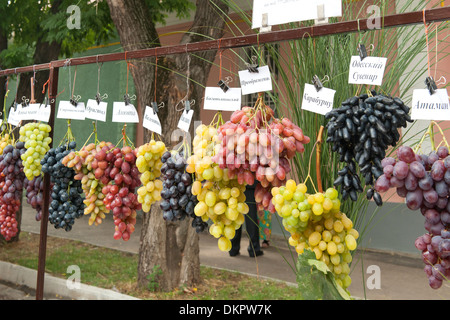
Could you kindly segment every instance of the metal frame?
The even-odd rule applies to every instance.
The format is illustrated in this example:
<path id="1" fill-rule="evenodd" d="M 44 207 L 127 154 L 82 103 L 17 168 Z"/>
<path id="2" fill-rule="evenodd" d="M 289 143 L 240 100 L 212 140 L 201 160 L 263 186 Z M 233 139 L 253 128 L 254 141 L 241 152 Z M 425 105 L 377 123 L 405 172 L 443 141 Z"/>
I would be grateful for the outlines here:
<path id="1" fill-rule="evenodd" d="M 48 123 L 52 129 L 50 135 L 53 141 L 53 135 L 59 68 L 64 67 L 69 61 L 71 66 L 117 61 L 167 55 L 188 53 L 212 50 L 221 50 L 269 43 L 318 37 L 337 34 L 360 32 L 372 30 L 367 25 L 368 19 L 359 19 L 357 20 L 311 26 L 270 32 L 191 43 L 138 50 L 132 51 L 52 61 L 48 63 L 10 69 L 0 70 L 0 77 L 22 73 L 50 70 L 49 97 L 52 112 Z M 450 6 L 445 7 L 406 13 L 390 15 L 383 17 L 383 28 L 389 28 L 421 24 L 425 22 L 438 22 L 450 20 Z M 36 300 L 43 300 L 45 267 L 50 190 L 50 178 L 47 172 L 44 176 L 44 204 L 41 222 L 36 292 Z"/>

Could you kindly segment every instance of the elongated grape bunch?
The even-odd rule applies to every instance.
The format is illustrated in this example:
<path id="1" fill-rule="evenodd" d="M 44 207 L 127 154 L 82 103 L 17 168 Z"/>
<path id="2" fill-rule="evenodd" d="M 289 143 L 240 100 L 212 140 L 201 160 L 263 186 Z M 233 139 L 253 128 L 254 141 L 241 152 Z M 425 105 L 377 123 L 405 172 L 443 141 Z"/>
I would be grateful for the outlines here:
<path id="1" fill-rule="evenodd" d="M 33 178 L 41 175 L 41 161 L 50 148 L 52 140 L 49 136 L 51 128 L 48 124 L 32 122 L 20 127 L 19 134 L 20 134 L 19 141 L 23 141 L 26 151 L 21 157 L 24 168 L 24 172 L 28 180 L 33 180 Z"/>
<path id="2" fill-rule="evenodd" d="M 116 147 L 109 153 L 113 155 L 111 162 L 113 166 L 109 174 L 112 183 L 103 187 L 102 192 L 105 196 L 103 201 L 107 209 L 112 211 L 114 217 L 115 231 L 113 236 L 116 240 L 121 239 L 128 241 L 135 229 L 137 211 L 142 209 L 142 205 L 138 202 L 138 197 L 135 192 L 140 183 L 140 174 L 136 164 L 136 156 L 138 151 L 129 146 L 123 146 L 122 148 Z"/>
<path id="3" fill-rule="evenodd" d="M 179 221 L 189 217 L 193 214 L 196 199 L 195 198 L 191 191 L 193 181 L 192 174 L 186 172 L 187 162 L 183 155 L 183 152 L 167 151 L 163 154 L 162 159 L 163 165 L 161 169 L 161 179 L 163 182 L 163 189 L 161 193 L 162 199 L 160 203 L 160 207 L 163 212 L 163 218 L 168 221 Z"/>
<path id="4" fill-rule="evenodd" d="M 116 147 L 110 142 L 101 141 L 97 144 L 93 143 L 88 144 L 78 151 L 73 151 L 63 158 L 62 163 L 63 165 L 74 169 L 76 174 L 74 179 L 81 181 L 83 191 L 85 195 L 84 204 L 85 204 L 84 215 L 90 215 L 89 221 L 89 225 L 95 224 L 96 225 L 100 224 L 110 210 L 108 210 L 103 202 L 105 196 L 102 192 L 103 187 L 111 181 L 110 173 L 114 164 L 112 161 L 115 155 L 110 151 Z"/>
<path id="5" fill-rule="evenodd" d="M 84 214 L 85 205 L 83 202 L 83 191 L 81 181 L 75 179 L 76 173 L 74 169 L 63 165 L 63 159 L 76 149 L 76 142 L 72 141 L 55 148 L 50 149 L 41 162 L 42 168 L 42 172 L 48 173 L 53 184 L 51 196 L 52 201 L 50 202 L 49 213 L 49 221 L 57 229 L 63 229 L 66 231 L 71 231 L 76 219 L 80 218 Z"/>
<path id="6" fill-rule="evenodd" d="M 25 152 L 24 143 L 19 141 L 14 145 L 7 145 L 0 156 L 0 234 L 8 241 L 18 234 L 18 223 L 16 219 L 16 214 L 19 210 L 22 196 L 23 184 L 25 177 L 21 157 Z"/>
<path id="7" fill-rule="evenodd" d="M 450 275 L 450 242 L 449 238 L 450 216 L 449 190 L 450 186 L 450 159 L 448 147 L 443 146 L 427 155 L 416 154 L 410 146 L 400 146 L 396 152 L 397 158 L 387 157 L 382 160 L 383 173 L 376 181 L 374 188 L 378 192 L 383 193 L 395 188 L 397 195 L 405 199 L 406 206 L 411 210 L 421 212 L 425 219 L 424 226 L 428 233 L 416 238 L 415 246 L 421 253 L 425 266 L 424 270 L 428 278 L 430 287 L 436 289 L 440 288 L 442 284 Z"/>
<path id="8" fill-rule="evenodd" d="M 217 137 L 217 128 L 212 125 L 207 126 L 202 124 L 196 128 L 196 134 L 193 140 L 193 153 L 187 160 L 187 164 L 186 171 L 193 174 L 194 177 L 192 187 L 189 192 L 193 194 L 193 200 L 192 204 L 195 208 L 199 201 L 199 198 L 204 197 L 200 193 L 201 186 L 207 186 L 207 188 L 213 188 L 214 184 L 225 182 L 229 180 L 229 172 L 228 168 L 222 168 L 212 160 L 220 148 L 220 144 Z M 194 211 L 189 208 L 190 215 L 193 218 L 192 225 L 196 230 L 197 233 L 204 231 L 208 227 L 209 216 L 205 215 L 197 216 Z"/>
<path id="9" fill-rule="evenodd" d="M 346 200 L 349 196 L 352 201 L 356 201 L 359 193 L 364 191 L 359 175 L 363 175 L 365 185 L 369 187 L 366 194 L 369 200 L 374 195 L 379 198 L 371 187 L 383 172 L 381 161 L 385 156 L 388 147 L 397 145 L 400 137 L 398 129 L 406 126 L 407 122 L 413 122 L 408 113 L 410 109 L 400 99 L 387 96 L 372 91 L 370 97 L 367 93 L 352 97 L 344 101 L 340 107 L 329 112 L 325 116 L 329 121 L 326 126 L 328 136 L 326 141 L 332 145 L 332 150 L 340 155 L 340 162 L 345 163 L 334 182 L 336 188 L 341 187 L 342 199 Z"/>
<path id="10" fill-rule="evenodd" d="M 40 221 L 42 217 L 43 204 L 44 200 L 43 196 L 44 188 L 44 180 L 42 175 L 37 177 L 32 180 L 24 179 L 24 188 L 27 202 L 32 208 L 36 210 L 36 215 L 35 217 L 36 221 Z M 54 183 L 51 183 L 50 187 L 53 188 Z M 52 200 L 50 196 L 50 203 Z"/>
<path id="11" fill-rule="evenodd" d="M 256 180 L 261 187 L 255 188 L 255 199 L 258 207 L 274 213 L 274 208 L 270 200 L 272 196 L 270 191 L 272 187 L 280 187 L 286 180 L 286 176 L 291 170 L 289 161 L 298 153 L 304 153 L 304 144 L 310 143 L 310 138 L 302 133 L 304 131 L 287 118 L 280 119 L 274 118 L 273 111 L 269 107 L 260 105 L 256 108 L 245 107 L 233 113 L 229 121 L 219 127 L 218 136 L 221 146 L 212 161 L 219 164 L 221 168 L 228 168 L 230 176 L 236 176 L 239 183 L 253 184 Z"/>
<path id="12" fill-rule="evenodd" d="M 159 178 L 161 175 L 161 168 L 163 164 L 161 160 L 162 154 L 168 150 L 162 141 L 151 140 L 150 142 L 139 147 L 137 153 L 136 166 L 141 174 L 140 179 L 142 186 L 137 190 L 138 200 L 142 205 L 142 210 L 145 212 L 149 212 L 153 203 L 161 200 L 162 182 Z"/>
<path id="13" fill-rule="evenodd" d="M 306 185 L 302 183 L 297 185 L 295 181 L 290 179 L 284 186 L 272 188 L 272 201 L 279 216 L 283 218 L 282 223 L 285 229 L 290 233 L 289 244 L 294 247 L 297 253 L 302 254 L 306 249 L 314 252 L 317 259 L 324 262 L 336 277 L 336 281 L 342 288 L 347 288 L 351 283 L 349 264 L 352 260 L 351 251 L 356 250 L 359 233 L 353 227 L 353 223 L 340 209 L 341 202 L 338 197 L 338 191 L 332 187 L 321 193 L 308 193 Z"/>

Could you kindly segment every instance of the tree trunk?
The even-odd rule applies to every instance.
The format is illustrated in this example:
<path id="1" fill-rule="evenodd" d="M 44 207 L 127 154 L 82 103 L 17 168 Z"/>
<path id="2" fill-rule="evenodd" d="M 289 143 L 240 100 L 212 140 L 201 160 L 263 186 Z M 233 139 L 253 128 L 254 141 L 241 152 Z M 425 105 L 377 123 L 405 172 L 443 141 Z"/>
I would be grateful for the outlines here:
<path id="1" fill-rule="evenodd" d="M 139 286 L 156 285 L 159 290 L 169 291 L 181 285 L 192 285 L 200 282 L 199 239 L 191 225 L 191 219 L 186 219 L 180 222 L 167 222 L 163 220 L 161 211 L 157 202 L 148 214 L 144 214 L 140 242 L 138 272 L 138 282 Z M 172 56 L 158 57 L 157 62 L 157 80 L 154 84 L 154 57 L 151 64 L 146 61 L 134 61 L 131 70 L 135 85 L 139 110 L 144 110 L 154 99 L 155 85 L 157 103 L 164 102 L 165 107 L 159 110 L 158 115 L 163 125 L 162 138 L 169 150 L 178 143 L 177 126 L 182 111 L 176 111 L 181 105 L 176 106 L 187 94 L 186 79 L 175 72 L 187 74 L 187 55 L 181 54 Z M 133 50 L 160 45 L 154 23 L 148 19 L 149 15 L 144 0 L 125 1 L 121 0 L 107 0 L 109 5 L 112 18 L 119 33 L 124 50 Z M 227 15 L 228 7 L 220 0 L 197 0 L 194 21 L 190 29 L 182 38 L 181 43 L 202 41 L 206 39 L 189 31 L 219 39 L 224 33 L 225 18 L 218 16 L 217 7 L 221 8 L 223 13 Z M 190 69 L 190 77 L 200 83 L 206 83 L 216 52 L 212 50 L 199 53 L 200 58 L 191 56 Z M 195 99 L 193 121 L 200 119 L 200 102 L 204 92 L 203 88 L 190 82 L 189 86 L 189 99 Z M 144 140 L 149 142 L 151 133 L 144 129 Z M 191 138 L 195 131 L 191 128 Z"/>
<path id="2" fill-rule="evenodd" d="M 3 110 L 4 100 L 4 99 L 6 92 L 5 88 L 6 84 L 6 77 L 0 77 L 0 110 Z M 7 49 L 8 45 L 8 40 L 6 36 L 4 35 L 2 30 L 0 28 L 0 52 Z M 4 68 L 4 66 L 3 66 L 0 61 L 0 68 Z"/>

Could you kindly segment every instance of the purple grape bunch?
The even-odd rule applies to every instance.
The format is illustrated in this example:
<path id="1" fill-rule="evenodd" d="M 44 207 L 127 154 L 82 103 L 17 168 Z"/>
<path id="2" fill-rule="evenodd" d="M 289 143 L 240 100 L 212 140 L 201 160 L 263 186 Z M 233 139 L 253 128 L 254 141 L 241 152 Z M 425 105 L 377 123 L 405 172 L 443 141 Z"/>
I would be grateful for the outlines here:
<path id="1" fill-rule="evenodd" d="M 413 149 L 407 146 L 400 146 L 397 150 L 397 159 L 389 157 L 382 159 L 383 173 L 375 182 L 374 189 L 379 193 L 385 192 L 392 188 L 396 188 L 396 193 L 405 200 L 406 205 L 411 211 L 420 210 L 425 219 L 424 226 L 428 233 L 418 237 L 415 241 L 415 245 L 422 255 L 422 259 L 425 264 L 424 270 L 427 276 L 431 288 L 437 289 L 442 286 L 443 281 L 447 281 L 450 277 L 450 205 L 449 197 L 450 193 L 450 157 L 448 148 L 444 145 L 427 155 L 415 153 Z"/>

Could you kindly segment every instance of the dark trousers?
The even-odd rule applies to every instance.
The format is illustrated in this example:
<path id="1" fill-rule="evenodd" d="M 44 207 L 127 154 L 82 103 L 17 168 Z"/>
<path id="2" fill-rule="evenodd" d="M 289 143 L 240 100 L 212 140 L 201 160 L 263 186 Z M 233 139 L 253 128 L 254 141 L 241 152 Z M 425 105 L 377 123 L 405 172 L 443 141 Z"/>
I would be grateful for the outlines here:
<path id="1" fill-rule="evenodd" d="M 259 224 L 254 194 L 255 189 L 254 186 L 247 186 L 245 193 L 246 197 L 246 202 L 249 207 L 249 212 L 243 216 L 245 216 L 245 227 L 249 237 L 249 245 L 247 249 L 250 256 L 254 256 L 256 252 L 260 252 Z M 239 252 L 242 233 L 242 225 L 236 232 L 235 237 L 231 241 L 232 247 L 230 251 L 230 255 L 235 255 Z"/>

